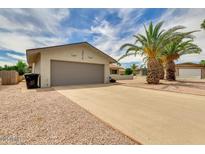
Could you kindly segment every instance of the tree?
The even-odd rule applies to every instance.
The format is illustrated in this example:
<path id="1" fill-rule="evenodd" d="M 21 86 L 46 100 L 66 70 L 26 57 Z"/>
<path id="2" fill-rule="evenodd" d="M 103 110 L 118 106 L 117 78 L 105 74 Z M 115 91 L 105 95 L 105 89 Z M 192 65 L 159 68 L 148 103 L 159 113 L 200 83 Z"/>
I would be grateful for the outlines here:
<path id="1" fill-rule="evenodd" d="M 14 64 L 13 66 L 3 65 L 5 66 L 0 69 L 5 70 L 16 70 L 16 66 Z"/>
<path id="2" fill-rule="evenodd" d="M 122 46 L 121 45 L 121 49 L 127 48 L 125 53 L 119 60 L 125 57 L 132 55 L 138 55 L 145 56 L 147 59 L 147 77 L 146 79 L 149 84 L 158 84 L 160 79 L 159 71 L 160 69 L 160 64 L 158 60 L 157 61 L 158 56 L 161 52 L 165 46 L 175 39 L 177 38 L 175 37 L 182 34 L 176 31 L 184 28 L 186 27 L 180 26 L 176 26 L 166 31 L 161 29 L 163 22 L 160 22 L 154 26 L 153 26 L 152 22 L 151 22 L 148 27 L 144 26 L 145 31 L 145 35 L 139 34 L 133 36 L 137 39 L 136 40 L 134 44 L 127 43 Z"/>
<path id="3" fill-rule="evenodd" d="M 133 75 L 137 75 L 136 74 L 137 65 L 136 64 L 132 64 L 131 67 Z"/>
<path id="4" fill-rule="evenodd" d="M 200 63 L 201 65 L 205 65 L 205 60 L 201 60 Z"/>
<path id="5" fill-rule="evenodd" d="M 204 31 L 205 29 L 205 20 L 204 20 L 201 25 L 201 27 Z"/>
<path id="6" fill-rule="evenodd" d="M 197 54 L 201 52 L 201 50 L 197 45 L 193 43 L 193 39 L 191 39 L 184 41 L 184 38 L 183 38 L 176 40 L 166 46 L 161 54 L 161 58 L 164 63 L 165 63 L 166 69 L 166 79 L 170 81 L 174 81 L 176 79 L 175 74 L 175 65 L 174 60 L 176 60 L 180 58 L 180 56 L 187 54 L 190 54 L 197 53 Z"/>
<path id="7" fill-rule="evenodd" d="M 23 75 L 27 70 L 27 64 L 26 63 L 22 61 L 18 61 L 16 65 L 16 69 L 19 74 L 19 75 Z"/>
<path id="8" fill-rule="evenodd" d="M 10 70 L 14 70 L 18 72 L 20 74 L 18 75 L 23 75 L 27 70 L 28 68 L 26 63 L 22 61 L 19 61 L 16 63 L 17 64 L 12 66 L 4 65 L 4 67 L 0 67 L 0 70 L 5 70 L 9 71 Z"/>
<path id="9" fill-rule="evenodd" d="M 126 76 L 127 75 L 131 75 L 133 72 L 131 68 L 126 68 L 125 71 Z"/>
<path id="10" fill-rule="evenodd" d="M 160 79 L 164 79 L 164 73 L 165 75 L 164 68 L 163 61 L 159 58 L 158 57 L 159 65 L 159 77 Z"/>

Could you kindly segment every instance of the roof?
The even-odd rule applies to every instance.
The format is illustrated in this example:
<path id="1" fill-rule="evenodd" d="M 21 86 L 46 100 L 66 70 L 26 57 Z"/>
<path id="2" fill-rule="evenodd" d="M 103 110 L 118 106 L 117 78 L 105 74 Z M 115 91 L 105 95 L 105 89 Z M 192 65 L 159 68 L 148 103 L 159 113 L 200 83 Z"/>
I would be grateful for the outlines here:
<path id="1" fill-rule="evenodd" d="M 184 63 L 180 63 L 176 65 L 196 65 L 198 63 L 186 62 Z"/>
<path id="2" fill-rule="evenodd" d="M 110 64 L 109 67 L 113 69 L 124 69 L 124 68 L 118 65 L 114 64 Z"/>
<path id="3" fill-rule="evenodd" d="M 85 42 L 79 42 L 75 43 L 67 44 L 52 46 L 44 47 L 29 49 L 26 50 L 26 54 L 28 63 L 29 63 L 29 55 L 32 54 L 36 53 L 40 53 L 40 49 L 42 52 L 44 49 L 55 48 L 63 47 L 67 46 L 82 45 L 82 44 L 90 46 L 92 48 L 93 48 L 100 53 L 109 59 L 111 63 L 116 63 L 117 61 L 113 58 L 99 49 L 90 44 L 91 43 Z"/>
<path id="4" fill-rule="evenodd" d="M 186 62 L 184 63 L 176 64 L 176 67 L 184 67 L 182 66 L 191 67 L 205 67 L 204 65 L 190 62 Z"/>

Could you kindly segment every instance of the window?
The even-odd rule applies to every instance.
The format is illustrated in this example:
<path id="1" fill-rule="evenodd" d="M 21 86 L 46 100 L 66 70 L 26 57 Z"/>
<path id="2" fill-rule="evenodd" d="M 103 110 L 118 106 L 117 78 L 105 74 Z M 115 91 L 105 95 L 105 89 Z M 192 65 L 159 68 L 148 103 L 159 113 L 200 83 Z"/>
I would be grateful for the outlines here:
<path id="1" fill-rule="evenodd" d="M 117 70 L 111 70 L 111 74 L 117 74 Z"/>

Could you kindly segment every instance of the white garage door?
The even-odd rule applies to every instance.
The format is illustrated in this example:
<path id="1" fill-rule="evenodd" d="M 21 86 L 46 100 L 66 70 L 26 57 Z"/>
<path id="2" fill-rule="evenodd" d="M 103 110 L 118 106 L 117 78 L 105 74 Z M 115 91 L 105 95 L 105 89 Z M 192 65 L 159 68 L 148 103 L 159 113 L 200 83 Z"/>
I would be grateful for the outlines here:
<path id="1" fill-rule="evenodd" d="M 179 77 L 182 78 L 195 78 L 200 79 L 201 77 L 201 69 L 179 69 Z"/>

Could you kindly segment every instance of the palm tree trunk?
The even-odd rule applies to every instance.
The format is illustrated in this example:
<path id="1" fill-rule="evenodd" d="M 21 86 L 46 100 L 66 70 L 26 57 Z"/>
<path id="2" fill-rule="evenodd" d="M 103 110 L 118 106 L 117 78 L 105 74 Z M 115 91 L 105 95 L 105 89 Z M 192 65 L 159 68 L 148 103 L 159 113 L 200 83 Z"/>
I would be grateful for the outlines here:
<path id="1" fill-rule="evenodd" d="M 175 64 L 174 61 L 171 61 L 167 63 L 166 66 L 166 79 L 169 81 L 175 81 L 176 79 L 175 72 L 176 72 L 175 68 Z"/>
<path id="2" fill-rule="evenodd" d="M 147 65 L 147 77 L 146 79 L 148 84 L 158 84 L 160 79 L 159 76 L 159 62 L 154 58 L 149 58 Z"/>
<path id="3" fill-rule="evenodd" d="M 164 73 L 165 75 L 164 68 L 163 64 L 161 64 L 160 62 L 159 69 L 159 75 L 160 79 L 164 79 Z"/>

